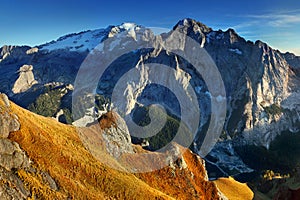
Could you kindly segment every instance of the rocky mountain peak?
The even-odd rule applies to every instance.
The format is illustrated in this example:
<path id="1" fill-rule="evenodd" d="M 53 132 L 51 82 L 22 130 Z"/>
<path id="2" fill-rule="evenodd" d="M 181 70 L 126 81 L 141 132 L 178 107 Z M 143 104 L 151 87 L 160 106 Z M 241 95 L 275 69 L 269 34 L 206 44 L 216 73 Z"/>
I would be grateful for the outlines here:
<path id="1" fill-rule="evenodd" d="M 186 19 L 181 20 L 174 26 L 173 30 L 175 30 L 179 28 L 179 29 L 183 27 L 189 28 L 193 28 L 191 29 L 195 31 L 193 32 L 199 31 L 197 32 L 208 33 L 212 31 L 212 29 L 211 28 L 200 22 L 197 22 L 197 21 L 190 18 L 186 18 Z"/>
<path id="2" fill-rule="evenodd" d="M 109 29 L 109 33 L 107 35 L 108 38 L 111 38 L 115 36 L 116 35 L 121 33 L 126 35 L 127 36 L 132 37 L 135 41 L 137 38 L 137 32 L 143 27 L 138 25 L 134 23 L 125 22 L 120 25 L 116 26 L 111 26 L 106 29 Z"/>
<path id="3" fill-rule="evenodd" d="M 213 31 L 212 29 L 202 23 L 189 18 L 185 18 L 187 19 L 180 20 L 173 28 L 174 31 L 178 31 L 183 33 L 197 41 L 200 41 L 201 47 L 204 47 L 206 42 L 207 42 L 206 35 L 207 35 Z"/>
<path id="4" fill-rule="evenodd" d="M 235 43 L 236 42 L 240 42 L 238 41 L 245 40 L 239 36 L 235 31 L 234 29 L 229 28 L 225 33 L 226 35 L 227 33 L 231 44 Z"/>
<path id="5" fill-rule="evenodd" d="M 119 27 L 124 29 L 128 31 L 134 29 L 139 29 L 140 26 L 136 25 L 138 24 L 127 22 L 123 23 L 122 23 Z"/>
<path id="6" fill-rule="evenodd" d="M 4 45 L 4 46 L 0 48 L 0 62 L 4 61 L 7 58 L 14 59 L 16 60 L 21 58 L 30 47 L 28 46 L 16 46 L 8 45 Z"/>
<path id="7" fill-rule="evenodd" d="M 15 46 L 5 45 L 4 46 L 0 48 L 0 56 L 2 57 L 6 54 L 11 52 L 12 50 L 12 48 L 13 50 Z"/>
<path id="8" fill-rule="evenodd" d="M 268 46 L 269 45 L 264 42 L 260 40 L 256 40 L 258 41 L 255 41 L 255 45 L 262 49 L 263 49 L 264 52 L 268 52 L 272 49 L 270 48 L 272 47 Z"/>

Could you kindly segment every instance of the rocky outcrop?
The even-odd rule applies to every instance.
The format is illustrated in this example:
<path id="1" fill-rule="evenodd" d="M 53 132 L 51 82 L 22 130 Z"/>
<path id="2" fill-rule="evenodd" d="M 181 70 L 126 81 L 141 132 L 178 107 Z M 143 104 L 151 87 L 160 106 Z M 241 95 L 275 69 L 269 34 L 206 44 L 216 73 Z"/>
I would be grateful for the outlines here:
<path id="1" fill-rule="evenodd" d="M 31 54 L 37 53 L 39 50 L 37 47 L 34 47 L 26 51 L 26 54 L 30 55 Z"/>
<path id="2" fill-rule="evenodd" d="M 30 192 L 27 190 L 26 189 L 23 183 L 19 177 L 13 172 L 5 170 L 5 169 L 0 167 L 0 179 L 2 182 L 0 185 L 0 199 L 5 200 L 23 200 L 28 199 L 29 196 L 30 198 Z"/>
<path id="3" fill-rule="evenodd" d="M 0 62 L 7 58 L 10 54 L 10 53 L 13 48 L 13 46 L 4 46 L 1 48 L 0 57 L 1 55 L 0 60 Z"/>
<path id="4" fill-rule="evenodd" d="M 24 92 L 31 88 L 34 84 L 37 84 L 37 82 L 34 77 L 33 70 L 33 66 L 31 65 L 23 65 L 19 70 L 19 76 L 14 85 L 12 89 L 13 93 L 19 93 Z"/>
<path id="5" fill-rule="evenodd" d="M 8 139 L 7 138 L 11 132 L 19 130 L 20 126 L 20 124 L 17 116 L 11 113 L 9 100 L 5 94 L 0 94 L 0 129 L 1 136 L 0 139 L 0 166 L 4 168 L 8 171 L 10 171 L 14 169 L 23 168 L 27 168 L 29 165 L 29 160 L 25 154 L 20 148 L 18 144 L 15 142 L 13 142 Z"/>
<path id="6" fill-rule="evenodd" d="M 168 156 L 163 158 L 170 163 L 162 168 L 160 168 L 147 173 L 141 173 L 136 175 L 146 182 L 151 186 L 155 188 L 164 188 L 165 192 L 172 195 L 177 199 L 213 199 L 226 200 L 228 199 L 225 195 L 221 193 L 217 186 L 208 180 L 208 176 L 205 167 L 205 161 L 197 155 L 193 153 L 189 150 L 173 142 L 169 147 L 167 154 Z M 188 192 L 183 196 L 178 193 L 178 188 L 185 188 Z M 149 166 L 160 161 L 159 157 L 153 159 L 154 163 L 149 162 Z M 172 184 L 169 183 L 170 179 Z"/>
<path id="7" fill-rule="evenodd" d="M 128 130 L 127 126 L 125 122 L 117 113 L 113 112 L 109 112 L 107 113 L 102 115 L 99 120 L 100 127 L 102 130 L 102 136 L 105 143 L 107 152 L 114 157 L 118 158 L 121 154 L 128 153 L 133 153 L 133 151 L 130 134 Z"/>
<path id="8" fill-rule="evenodd" d="M 12 114 L 9 107 L 10 107 L 10 104 L 8 98 L 5 94 L 1 94 L 0 92 L 0 114 L 0 138 L 7 138 L 10 132 L 16 131 L 19 130 L 20 126 L 20 123 L 18 122 L 18 118 L 16 115 Z"/>
<path id="9" fill-rule="evenodd" d="M 177 144 L 173 143 L 172 143 L 169 148 L 167 154 L 168 155 L 166 159 L 169 164 L 169 167 L 173 169 L 174 171 L 177 167 L 178 168 L 181 170 L 186 169 L 188 167 L 183 156 L 182 151 L 181 153 L 180 148 Z M 205 180 L 208 181 L 208 177 L 206 173 L 205 178 Z M 205 167 L 205 162 L 203 161 L 202 165 Z"/>
<path id="10" fill-rule="evenodd" d="M 27 59 L 28 59 L 25 52 L 31 48 L 28 46 L 18 46 L 4 45 L 4 46 L 0 48 L 0 64 L 1 62 L 6 65 L 7 64 L 16 64 L 14 63 L 18 60 L 23 60 L 25 55 L 26 60 Z"/>
<path id="11" fill-rule="evenodd" d="M 23 169 L 27 173 L 32 173 L 41 178 L 41 183 L 48 186 L 53 190 L 58 190 L 58 187 L 56 183 L 53 179 L 47 172 L 35 169 L 32 164 L 33 163 L 27 155 L 25 151 L 21 149 L 18 143 L 10 140 L 8 137 L 11 132 L 18 131 L 20 128 L 20 124 L 17 115 L 14 114 L 11 109 L 11 105 L 8 98 L 5 94 L 0 94 L 0 156 L 0 200 L 24 200 L 30 197 L 34 198 L 34 194 L 33 194 L 27 190 L 29 189 L 25 186 L 24 181 L 19 175 L 18 172 Z"/>
<path id="12" fill-rule="evenodd" d="M 20 148 L 18 144 L 7 139 L 1 139 L 0 142 L 0 166 L 4 168 L 8 171 L 10 171 L 14 169 L 28 168 L 29 166 L 29 160 L 27 156 L 25 154 Z"/>
<path id="13" fill-rule="evenodd" d="M 23 150 L 19 146 L 17 143 L 12 141 L 8 139 L 9 133 L 15 131 L 19 130 L 20 126 L 17 116 L 11 113 L 10 107 L 10 103 L 7 96 L 4 94 L 0 94 L 0 131 L 1 135 L 0 142 L 0 181 L 1 179 L 0 188 L 0 198 L 4 200 L 9 199 L 26 199 L 29 195 L 28 191 L 25 189 L 21 179 L 13 172 L 19 169 L 28 169 L 30 165 L 30 161 Z"/>

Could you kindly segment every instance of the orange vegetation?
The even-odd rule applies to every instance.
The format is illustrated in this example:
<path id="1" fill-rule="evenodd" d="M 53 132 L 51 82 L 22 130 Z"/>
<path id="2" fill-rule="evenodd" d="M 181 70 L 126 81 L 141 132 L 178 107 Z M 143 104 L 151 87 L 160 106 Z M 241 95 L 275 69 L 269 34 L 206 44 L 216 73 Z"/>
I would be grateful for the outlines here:
<path id="1" fill-rule="evenodd" d="M 15 132 L 10 135 L 10 139 L 19 143 L 22 149 L 24 149 L 35 164 L 36 168 L 43 170 L 49 173 L 59 185 L 59 191 L 52 191 L 48 186 L 42 185 L 39 177 L 32 173 L 21 170 L 17 173 L 26 184 L 27 188 L 39 199 L 64 199 L 68 197 L 75 199 L 170 199 L 172 198 L 153 188 L 131 174 L 122 172 L 109 168 L 102 164 L 97 160 L 86 150 L 77 134 L 76 128 L 70 126 L 61 124 L 52 119 L 39 116 L 12 104 L 12 111 L 18 115 L 21 125 L 20 131 Z M 106 159 L 110 158 L 107 155 Z"/>
<path id="2" fill-rule="evenodd" d="M 236 181 L 231 177 L 227 178 L 221 178 L 215 181 L 215 182 L 222 193 L 231 200 L 252 200 L 254 196 L 254 194 L 247 185 L 247 184 L 240 183 Z"/>
<path id="3" fill-rule="evenodd" d="M 187 168 L 173 167 L 168 166 L 153 172 L 134 174 L 116 170 L 124 167 L 106 152 L 98 129 L 93 126 L 89 129 L 77 129 L 73 126 L 61 124 L 53 119 L 40 116 L 23 109 L 16 105 L 11 103 L 12 112 L 18 115 L 21 126 L 20 130 L 10 134 L 10 139 L 19 143 L 21 147 L 27 154 L 33 162 L 36 169 L 48 172 L 58 185 L 59 189 L 56 191 L 44 184 L 41 177 L 33 172 L 19 169 L 18 174 L 32 194 L 32 199 L 64 199 L 68 198 L 75 199 L 172 199 L 218 199 L 218 190 L 214 183 L 206 180 L 205 168 L 201 159 L 190 151 L 181 147 L 180 150 L 187 165 Z M 144 150 L 134 145 L 135 152 L 150 155 L 153 159 L 153 163 L 164 161 L 159 161 L 160 157 L 159 153 L 152 153 Z M 125 165 L 129 162 L 135 162 L 140 163 L 135 158 L 134 154 L 123 156 Z M 115 121 L 113 115 L 107 117 L 104 121 Z M 107 128 L 107 126 L 115 124 L 103 123 L 101 128 Z M 84 136 L 91 141 L 86 141 L 92 146 L 86 146 Z M 107 163 L 115 166 L 114 168 L 108 167 Z M 146 163 L 140 162 L 141 165 Z"/>
<path id="4" fill-rule="evenodd" d="M 183 169 L 177 168 L 173 169 L 169 167 L 166 167 L 156 171 L 136 175 L 139 177 L 151 186 L 159 190 L 164 192 L 169 195 L 174 197 L 177 199 L 201 199 L 205 200 L 214 199 L 219 199 L 218 191 L 214 183 L 208 181 L 205 177 L 206 173 L 203 165 L 200 158 L 194 154 L 189 150 L 181 148 L 181 152 L 183 152 L 183 158 L 187 164 L 187 168 Z"/>
<path id="5" fill-rule="evenodd" d="M 102 115 L 98 121 L 99 121 L 100 127 L 102 129 L 104 129 L 112 127 L 112 126 L 116 128 L 117 124 L 116 119 L 117 121 L 116 117 L 118 116 L 115 116 L 113 112 L 107 112 L 106 114 Z"/>

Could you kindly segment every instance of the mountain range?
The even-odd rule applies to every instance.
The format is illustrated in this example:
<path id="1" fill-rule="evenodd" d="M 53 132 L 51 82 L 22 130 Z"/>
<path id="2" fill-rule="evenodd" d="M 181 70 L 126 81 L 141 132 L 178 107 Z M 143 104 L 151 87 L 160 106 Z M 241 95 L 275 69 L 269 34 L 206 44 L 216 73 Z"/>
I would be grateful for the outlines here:
<path id="1" fill-rule="evenodd" d="M 59 195 L 55 198 L 79 195 L 74 188 L 80 188 L 80 195 L 84 194 L 88 183 L 94 190 L 97 183 L 76 182 L 78 176 L 67 174 L 73 171 L 64 171 L 67 175 L 61 178 L 57 175 L 63 171 L 55 171 L 55 165 L 51 165 L 38 155 L 48 150 L 29 144 L 30 140 L 37 145 L 36 140 L 51 146 L 47 140 L 55 142 L 53 148 L 61 148 L 62 143 L 55 143 L 56 139 L 63 143 L 71 136 L 71 148 L 77 148 L 78 139 L 71 130 L 72 126 L 60 124 L 54 120 L 67 124 L 71 124 L 82 127 L 90 126 L 96 121 L 93 102 L 97 104 L 97 114 L 107 112 L 115 85 L 124 74 L 134 68 L 152 63 L 167 65 L 174 69 L 169 77 L 161 77 L 156 81 L 165 81 L 170 79 L 171 75 L 177 77 L 182 88 L 188 82 L 195 91 L 201 113 L 199 127 L 192 143 L 189 147 L 191 151 L 186 158 L 194 160 L 195 154 L 203 155 L 201 149 L 210 123 L 216 114 L 212 108 L 213 99 L 217 99 L 205 79 L 184 58 L 160 48 L 169 39 L 176 39 L 175 31 L 192 38 L 200 47 L 206 51 L 216 66 L 222 78 L 226 95 L 220 97 L 225 100 L 226 114 L 220 136 L 215 146 L 205 158 L 208 176 L 211 180 L 230 175 L 240 179 L 244 175 L 263 170 L 270 169 L 285 173 L 297 168 L 300 158 L 294 156 L 286 162 L 286 156 L 279 153 L 285 141 L 298 136 L 300 131 L 299 87 L 300 83 L 300 57 L 290 53 L 283 53 L 272 48 L 262 41 L 247 41 L 231 29 L 225 31 L 212 29 L 201 23 L 191 19 L 183 19 L 176 24 L 171 32 L 155 35 L 150 29 L 130 23 L 105 28 L 66 35 L 54 41 L 33 47 L 25 46 L 3 46 L 0 50 L 0 92 L 4 93 L 16 104 L 40 115 L 54 119 L 38 117 L 14 105 L 13 111 L 21 121 L 21 129 L 11 128 L 12 134 L 5 133 L 6 137 L 17 143 L 38 164 L 28 171 L 28 163 L 25 171 L 21 166 L 17 166 L 19 177 L 28 184 L 32 195 L 33 191 L 43 194 Z M 177 127 L 183 110 L 193 109 L 198 106 L 190 104 L 189 108 L 180 105 L 171 91 L 157 85 L 153 85 L 146 79 L 150 74 L 146 67 L 138 68 L 134 84 L 128 82 L 124 84 L 127 107 L 122 110 L 121 117 L 135 116 L 138 123 L 147 123 L 148 117 L 140 117 L 139 113 L 149 113 L 150 104 L 158 103 L 163 105 L 168 114 L 167 122 L 171 125 L 164 127 L 163 132 L 171 132 L 167 138 L 162 134 L 144 139 L 137 137 L 130 137 L 130 126 L 127 137 L 123 136 L 119 139 L 104 136 L 100 141 L 115 141 L 121 148 L 110 146 L 106 149 L 111 157 L 124 153 L 134 153 L 136 146 L 132 149 L 130 142 L 145 147 L 137 151 L 153 151 L 168 143 L 175 137 L 173 127 Z M 170 178 L 163 184 L 154 178 L 167 176 L 169 168 L 154 173 L 138 175 L 138 180 L 133 176 L 123 173 L 121 180 L 141 181 L 148 186 L 140 187 L 141 195 L 150 191 L 153 196 L 164 196 L 160 191 L 175 198 L 187 197 L 186 195 L 198 195 L 208 187 L 212 199 L 223 194 L 210 183 L 204 174 L 199 175 L 202 188 L 197 190 L 195 177 L 191 183 L 182 183 L 182 179 L 177 180 L 180 187 L 189 187 L 183 184 L 195 184 L 195 194 L 188 191 L 176 194 L 176 188 L 164 188 Z M 109 66 L 99 82 L 99 77 L 88 77 L 80 94 L 74 94 L 78 89 L 78 73 L 91 54 L 100 55 L 104 52 L 106 57 L 99 58 L 106 59 L 118 50 L 146 42 L 157 48 L 131 51 L 115 59 Z M 30 184 L 33 180 L 39 185 L 45 171 L 62 185 L 63 191 L 44 186 L 40 188 Z M 106 195 L 116 198 L 124 198 L 121 193 L 130 198 L 135 194 L 127 193 L 130 189 L 112 194 L 104 189 L 100 191 L 103 199 Z M 62 158 L 54 157 L 56 165 L 63 162 L 70 167 L 79 161 L 61 153 Z M 88 102 L 82 110 L 75 114 L 73 108 L 78 102 L 74 101 L 74 95 L 80 96 L 80 101 Z M 192 168 L 202 169 L 204 165 L 187 160 L 187 166 L 193 178 L 196 172 Z M 93 167 L 86 164 L 83 169 L 98 174 Z M 180 166 L 175 166 L 175 173 L 181 173 L 181 178 L 190 176 L 180 172 Z M 189 52 L 186 40 L 181 42 L 184 51 Z M 287 150 L 283 151 L 296 156 L 299 148 L 291 153 Z M 52 123 L 58 131 L 51 132 Z M 121 175 L 114 171 L 110 172 L 120 178 Z M 86 194 L 94 197 L 93 190 Z M 185 128 L 190 129 L 189 124 L 185 124 Z M 26 130 L 22 131 L 22 123 Z M 261 163 L 255 163 L 259 158 Z M 60 131 L 64 136 L 59 136 Z M 37 127 L 31 125 L 37 123 Z M 34 174 L 31 170 L 37 170 Z"/>

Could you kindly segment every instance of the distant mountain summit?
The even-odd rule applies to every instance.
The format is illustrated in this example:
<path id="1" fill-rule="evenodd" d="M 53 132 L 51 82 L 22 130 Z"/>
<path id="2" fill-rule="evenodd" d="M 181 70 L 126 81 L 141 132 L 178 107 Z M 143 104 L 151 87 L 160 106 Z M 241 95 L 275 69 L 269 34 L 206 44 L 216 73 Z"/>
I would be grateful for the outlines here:
<path id="1" fill-rule="evenodd" d="M 69 34 L 61 37 L 54 41 L 38 46 L 38 49 L 43 50 L 52 51 L 57 50 L 61 50 L 63 49 L 71 51 L 77 51 L 81 52 L 88 51 L 94 50 L 93 49 L 107 38 L 112 37 L 117 34 L 124 32 L 134 38 L 136 37 L 135 34 L 136 31 L 140 30 L 141 26 L 139 26 L 133 23 L 124 23 L 118 26 L 110 26 L 104 29 L 91 30 L 85 31 L 78 33 Z"/>

